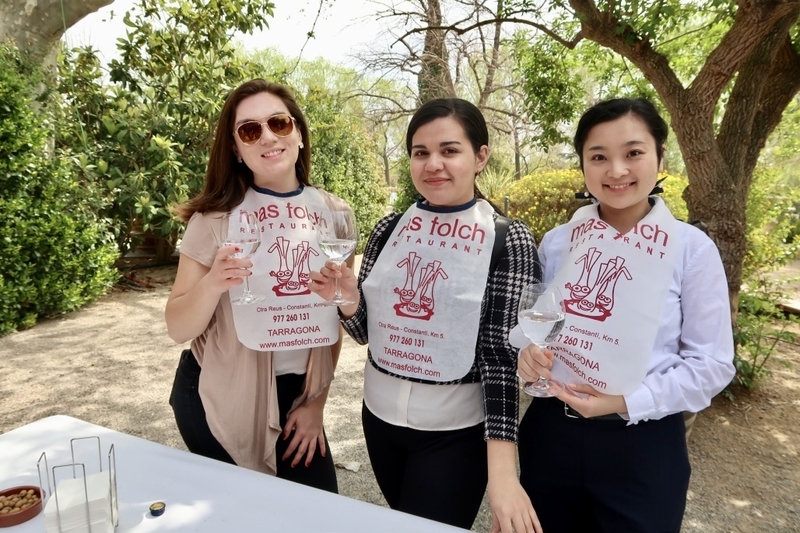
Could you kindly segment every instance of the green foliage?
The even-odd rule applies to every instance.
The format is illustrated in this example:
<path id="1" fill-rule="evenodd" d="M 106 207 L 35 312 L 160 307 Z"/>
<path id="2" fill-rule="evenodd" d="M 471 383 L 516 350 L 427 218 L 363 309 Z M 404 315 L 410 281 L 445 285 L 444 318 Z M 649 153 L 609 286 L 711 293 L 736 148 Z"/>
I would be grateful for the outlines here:
<path id="1" fill-rule="evenodd" d="M 525 110 L 530 118 L 540 128 L 534 144 L 546 152 L 551 146 L 569 141 L 568 135 L 564 133 L 564 125 L 570 123 L 584 106 L 585 89 L 583 81 L 576 74 L 576 65 L 572 60 L 575 56 L 570 51 L 546 36 L 532 38 L 528 33 L 518 33 L 514 38 L 511 45 L 516 63 L 517 75 L 521 78 L 524 95 Z"/>
<path id="2" fill-rule="evenodd" d="M 660 196 L 676 219 L 688 222 L 688 210 L 682 195 L 684 190 L 689 184 L 688 180 L 685 176 L 666 173 L 662 173 L 658 176 L 661 181 L 661 186 L 664 191 Z"/>
<path id="3" fill-rule="evenodd" d="M 103 187 L 110 206 L 105 215 L 113 222 L 120 250 L 124 252 L 135 246 L 132 230 L 140 228 L 173 240 L 184 225 L 171 214 L 172 205 L 185 202 L 201 189 L 216 120 L 225 95 L 243 80 L 261 76 L 295 87 L 295 95 L 309 118 L 312 147 L 312 181 L 349 201 L 355 207 L 364 239 L 382 213 L 387 199 L 379 179 L 373 143 L 357 113 L 352 108 L 356 105 L 331 87 L 350 87 L 357 73 L 320 60 L 293 64 L 273 51 L 258 52 L 248 59 L 233 43 L 234 33 L 262 28 L 272 13 L 272 4 L 235 0 L 208 3 L 202 0 L 143 0 L 140 11 L 125 16 L 126 24 L 132 28 L 119 46 L 123 58 L 110 64 L 111 87 L 104 85 L 98 60 L 91 49 L 65 52 L 62 90 L 67 96 L 66 126 L 58 142 L 84 154 L 86 176 Z"/>
<path id="4" fill-rule="evenodd" d="M 113 264 L 117 257 L 116 249 L 104 222 L 95 215 L 100 206 L 92 184 L 83 182 L 73 174 L 74 167 L 67 157 L 52 154 L 47 145 L 51 124 L 47 99 L 40 99 L 35 110 L 31 107 L 31 99 L 40 84 L 45 83 L 45 77 L 10 44 L 0 44 L 0 171 L 0 259 L 0 335 L 33 325 L 38 318 L 72 310 L 104 293 L 117 277 Z"/>
<path id="5" fill-rule="evenodd" d="M 765 365 L 773 357 L 779 342 L 796 342 L 798 337 L 787 329 L 798 320 L 784 316 L 779 306 L 787 297 L 781 285 L 770 278 L 770 274 L 796 257 L 800 244 L 790 239 L 796 225 L 796 213 L 793 208 L 800 200 L 800 192 L 795 188 L 785 186 L 786 179 L 777 168 L 758 167 L 755 171 L 747 206 L 747 251 L 743 265 L 744 284 L 739 295 L 739 303 L 734 336 L 736 349 L 734 361 L 737 371 L 735 382 L 749 389 L 755 388 L 770 373 Z"/>
<path id="6" fill-rule="evenodd" d="M 547 231 L 568 221 L 574 212 L 580 207 L 587 204 L 586 200 L 575 199 L 575 193 L 584 190 L 583 177 L 578 169 L 570 170 L 544 170 L 525 176 L 513 183 L 506 193 L 509 197 L 509 217 L 521 220 L 527 224 L 534 235 L 536 242 L 540 242 Z M 502 202 L 502 198 L 490 197 L 494 203 Z"/>
<path id="7" fill-rule="evenodd" d="M 783 296 L 777 283 L 762 277 L 744 288 L 739 295 L 739 311 L 737 315 L 734 335 L 735 349 L 734 363 L 736 368 L 735 382 L 752 390 L 767 376 L 772 373 L 765 366 L 770 359 L 774 359 L 788 367 L 788 362 L 776 358 L 775 350 L 779 342 L 797 343 L 798 335 L 788 330 L 789 326 L 798 323 L 797 319 L 785 317 L 776 304 Z"/>
<path id="8" fill-rule="evenodd" d="M 397 197 L 392 208 L 396 212 L 404 212 L 420 198 L 420 194 L 416 189 L 411 178 L 410 169 L 410 162 L 408 157 L 404 157 L 399 162 L 397 170 L 398 175 L 397 188 Z"/>
<path id="9" fill-rule="evenodd" d="M 774 169 L 758 167 L 754 173 L 747 205 L 747 250 L 743 265 L 743 279 L 746 284 L 753 283 L 765 274 L 776 270 L 797 256 L 800 246 L 800 242 L 791 242 L 790 236 L 797 225 L 795 206 L 800 202 L 800 190 L 785 186 L 785 180 L 781 174 Z"/>
<path id="10" fill-rule="evenodd" d="M 344 101 L 322 88 L 309 92 L 301 103 L 311 129 L 312 149 L 311 181 L 347 201 L 354 209 L 358 223 L 360 239 L 358 250 L 361 251 L 375 224 L 383 216 L 388 198 L 382 183 L 380 171 L 373 156 L 375 146 L 364 126 L 353 114 L 344 112 Z"/>
<path id="11" fill-rule="evenodd" d="M 503 206 L 503 199 L 510 187 L 515 182 L 513 170 L 496 166 L 488 165 L 481 173 L 478 178 L 478 186 L 481 192 L 488 198 L 493 199 L 494 203 L 499 206 Z"/>
<path id="12" fill-rule="evenodd" d="M 575 198 L 575 193 L 585 190 L 583 175 L 578 169 L 570 170 L 544 170 L 525 176 L 512 184 L 506 192 L 510 198 L 508 215 L 521 220 L 529 226 L 537 242 L 540 242 L 546 232 L 555 227 L 568 221 L 579 207 L 586 205 L 589 201 Z M 685 177 L 661 174 L 662 184 L 665 192 L 660 195 L 675 217 L 685 221 L 687 210 L 681 195 L 688 182 Z M 491 196 L 492 201 L 502 206 L 502 197 Z"/>
<path id="13" fill-rule="evenodd" d="M 135 245 L 132 232 L 135 227 L 174 240 L 183 225 L 170 211 L 174 204 L 183 203 L 200 190 L 204 179 L 208 154 L 217 115 L 227 92 L 249 77 L 246 64 L 232 43 L 235 32 L 250 32 L 265 27 L 272 12 L 273 4 L 243 0 L 141 0 L 137 10 L 126 13 L 124 22 L 131 29 L 118 45 L 122 58 L 111 62 L 109 76 L 112 84 L 106 85 L 94 51 L 85 49 L 66 52 L 61 65 L 62 92 L 67 106 L 57 140 L 60 145 L 84 156 L 81 167 L 87 178 L 102 188 L 109 203 L 103 214 L 112 221 L 120 251 L 124 253 Z"/>

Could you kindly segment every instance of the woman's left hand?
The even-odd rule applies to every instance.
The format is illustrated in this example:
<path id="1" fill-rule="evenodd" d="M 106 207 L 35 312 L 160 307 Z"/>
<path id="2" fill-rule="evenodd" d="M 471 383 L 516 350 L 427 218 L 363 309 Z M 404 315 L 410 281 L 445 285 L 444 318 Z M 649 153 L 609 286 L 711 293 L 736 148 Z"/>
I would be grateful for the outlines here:
<path id="1" fill-rule="evenodd" d="M 565 390 L 558 395 L 558 398 L 587 418 L 606 415 L 616 413 L 626 413 L 628 408 L 622 395 L 609 395 L 600 392 L 588 384 L 570 384 Z M 572 393 L 579 393 L 587 395 L 586 397 L 579 397 Z"/>
<path id="2" fill-rule="evenodd" d="M 542 533 L 541 525 L 528 495 L 519 482 L 516 465 L 516 456 L 517 448 L 515 442 L 489 439 L 487 445 L 488 480 L 487 487 L 488 500 L 492 518 L 492 526 L 491 533 Z"/>
<path id="3" fill-rule="evenodd" d="M 503 483 L 489 483 L 487 488 L 492 519 L 492 527 L 489 533 L 542 533 L 542 529 L 529 497 L 515 476 Z"/>
<path id="4" fill-rule="evenodd" d="M 325 400 L 323 396 L 306 405 L 301 405 L 289 414 L 281 438 L 286 439 L 291 436 L 292 440 L 282 458 L 285 461 L 294 454 L 291 466 L 294 467 L 304 460 L 305 466 L 309 466 L 318 447 L 322 457 L 326 456 L 326 452 L 323 428 L 323 411 Z"/>

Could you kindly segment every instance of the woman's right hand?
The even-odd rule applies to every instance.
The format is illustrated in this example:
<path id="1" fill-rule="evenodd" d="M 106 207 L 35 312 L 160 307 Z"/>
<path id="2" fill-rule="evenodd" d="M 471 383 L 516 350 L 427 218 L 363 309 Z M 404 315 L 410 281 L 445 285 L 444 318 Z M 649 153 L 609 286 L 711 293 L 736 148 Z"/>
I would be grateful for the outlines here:
<path id="1" fill-rule="evenodd" d="M 230 257 L 236 252 L 236 246 L 224 246 L 217 250 L 211 268 L 185 255 L 180 256 L 176 278 L 165 309 L 165 317 L 169 336 L 177 343 L 183 343 L 195 338 L 204 332 L 219 302 L 221 295 L 232 287 L 243 283 L 243 278 L 252 274 L 251 270 L 252 264 L 250 259 Z"/>
<path id="2" fill-rule="evenodd" d="M 528 346 L 520 350 L 518 362 L 518 376 L 528 383 L 537 381 L 540 377 L 551 378 L 551 371 L 553 364 L 554 355 L 552 351 L 548 350 L 543 350 L 534 344 L 529 344 Z"/>
<path id="3" fill-rule="evenodd" d="M 329 300 L 334 297 L 335 287 L 335 280 L 338 278 L 339 287 L 344 298 L 352 301 L 357 302 L 360 296 L 358 289 L 356 276 L 353 270 L 344 262 L 339 265 L 335 262 L 329 259 L 325 264 L 320 271 L 312 271 L 310 274 L 311 282 L 308 287 L 312 292 L 318 295 L 325 300 Z"/>
<path id="4" fill-rule="evenodd" d="M 231 256 L 240 250 L 236 245 L 230 246 L 223 246 L 218 249 L 210 270 L 206 275 L 205 284 L 210 291 L 216 294 L 221 294 L 227 291 L 232 287 L 244 283 L 244 277 L 252 275 L 251 269 L 253 265 L 251 259 L 245 258 L 235 258 Z"/>

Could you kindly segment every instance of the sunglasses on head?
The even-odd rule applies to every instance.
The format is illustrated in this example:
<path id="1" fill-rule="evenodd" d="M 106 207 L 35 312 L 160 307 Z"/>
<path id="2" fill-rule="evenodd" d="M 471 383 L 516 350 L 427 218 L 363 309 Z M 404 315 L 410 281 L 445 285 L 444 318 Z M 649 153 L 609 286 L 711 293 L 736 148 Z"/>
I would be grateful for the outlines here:
<path id="1" fill-rule="evenodd" d="M 236 129 L 236 134 L 241 142 L 245 145 L 252 145 L 256 143 L 261 139 L 264 125 L 275 135 L 279 137 L 285 137 L 291 134 L 294 129 L 294 118 L 287 114 L 276 114 L 263 121 L 258 121 L 254 120 L 245 122 L 239 125 Z"/>

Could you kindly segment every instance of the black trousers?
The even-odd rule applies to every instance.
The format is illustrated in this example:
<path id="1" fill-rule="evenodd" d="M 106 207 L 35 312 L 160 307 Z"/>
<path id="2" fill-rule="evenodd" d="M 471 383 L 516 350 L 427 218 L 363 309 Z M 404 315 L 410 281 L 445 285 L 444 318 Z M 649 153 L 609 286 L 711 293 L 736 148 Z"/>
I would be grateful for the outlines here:
<path id="1" fill-rule="evenodd" d="M 390 507 L 397 510 L 466 529 L 471 528 L 480 507 L 487 483 L 487 446 L 483 437 L 484 425 L 480 424 L 469 428 L 446 431 L 424 431 L 391 425 L 378 418 L 363 404 L 362 409 L 362 421 L 369 457 L 378 484 Z"/>
<path id="2" fill-rule="evenodd" d="M 199 393 L 198 386 L 201 369 L 191 351 L 187 349 L 182 352 L 179 365 L 177 369 L 169 402 L 173 409 L 179 431 L 188 449 L 193 453 L 232 464 L 236 464 L 228 453 L 211 433 Z M 285 462 L 281 459 L 291 440 L 291 435 L 288 440 L 279 437 L 276 444 L 277 464 L 277 477 L 331 492 L 338 493 L 335 468 L 326 436 L 325 441 L 327 452 L 325 458 L 317 451 L 308 467 L 301 461 L 295 468 L 291 467 L 291 456 Z M 301 394 L 305 375 L 288 374 L 276 377 L 281 427 L 286 423 L 288 412 L 294 400 Z"/>
<path id="3" fill-rule="evenodd" d="M 691 470 L 684 433 L 684 421 L 681 413 L 629 426 L 625 420 L 614 421 L 569 418 L 565 415 L 563 402 L 554 398 L 535 398 L 520 423 L 519 450 L 522 485 L 530 496 L 543 528 L 548 533 L 622 533 L 679 533 L 681 526 Z"/>

